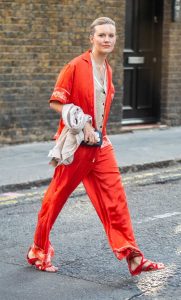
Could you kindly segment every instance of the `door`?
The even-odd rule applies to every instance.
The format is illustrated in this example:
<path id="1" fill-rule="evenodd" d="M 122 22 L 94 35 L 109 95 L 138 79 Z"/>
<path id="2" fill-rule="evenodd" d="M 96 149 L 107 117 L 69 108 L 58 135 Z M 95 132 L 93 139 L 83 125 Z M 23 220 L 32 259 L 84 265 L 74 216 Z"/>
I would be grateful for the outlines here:
<path id="1" fill-rule="evenodd" d="M 160 109 L 160 80 L 161 74 L 160 70 L 161 62 L 161 48 L 162 26 L 163 0 L 126 0 L 126 13 L 125 36 L 124 63 L 124 76 L 123 109 L 123 118 L 122 123 L 127 124 L 155 122 L 159 121 Z"/>

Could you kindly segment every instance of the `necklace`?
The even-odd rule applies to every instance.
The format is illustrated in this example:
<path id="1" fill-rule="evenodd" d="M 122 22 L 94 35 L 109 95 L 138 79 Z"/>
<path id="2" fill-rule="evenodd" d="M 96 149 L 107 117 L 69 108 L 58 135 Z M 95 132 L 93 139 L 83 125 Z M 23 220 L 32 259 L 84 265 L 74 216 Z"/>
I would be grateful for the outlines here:
<path id="1" fill-rule="evenodd" d="M 94 56 L 92 52 L 92 57 L 95 65 L 98 72 L 99 79 L 102 86 L 104 86 L 105 80 L 105 71 L 106 69 L 105 62 L 101 65 L 96 62 Z"/>
<path id="2" fill-rule="evenodd" d="M 104 85 L 105 77 L 105 65 L 101 66 L 100 66 L 96 64 L 96 68 L 98 72 L 99 78 L 102 85 Z"/>

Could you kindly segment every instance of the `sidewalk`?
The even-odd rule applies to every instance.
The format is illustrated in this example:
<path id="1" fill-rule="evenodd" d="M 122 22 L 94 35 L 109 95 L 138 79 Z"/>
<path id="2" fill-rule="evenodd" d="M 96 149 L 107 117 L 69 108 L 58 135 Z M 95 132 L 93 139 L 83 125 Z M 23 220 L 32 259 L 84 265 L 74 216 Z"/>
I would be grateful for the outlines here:
<path id="1" fill-rule="evenodd" d="M 110 135 L 109 137 L 114 147 L 118 164 L 122 172 L 140 170 L 146 168 L 165 166 L 181 161 L 181 127 L 173 127 L 171 128 L 142 130 L 129 133 L 114 135 Z M 0 147 L 0 192 L 5 191 L 9 191 L 18 188 L 24 188 L 29 186 L 48 183 L 53 174 L 54 169 L 48 165 L 49 159 L 47 155 L 54 144 L 54 142 L 40 142 L 9 146 Z"/>

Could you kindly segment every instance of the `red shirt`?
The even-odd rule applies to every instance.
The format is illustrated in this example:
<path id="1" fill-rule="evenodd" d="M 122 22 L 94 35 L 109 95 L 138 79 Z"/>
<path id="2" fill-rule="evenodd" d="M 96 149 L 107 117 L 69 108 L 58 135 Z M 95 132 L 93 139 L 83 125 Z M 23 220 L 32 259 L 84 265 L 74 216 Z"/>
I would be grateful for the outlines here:
<path id="1" fill-rule="evenodd" d="M 72 103 L 82 108 L 85 114 L 89 114 L 92 118 L 93 122 L 93 127 L 95 127 L 95 117 L 94 94 L 94 90 L 93 71 L 91 59 L 90 54 L 91 50 L 88 51 L 70 61 L 61 71 L 59 75 L 53 92 L 49 101 L 58 101 L 62 104 L 68 104 Z M 111 103 L 115 93 L 114 87 L 112 81 L 112 70 L 106 59 L 107 77 L 107 92 L 104 112 L 103 127 L 102 131 L 104 136 L 106 133 L 106 125 L 109 114 L 110 108 Z M 62 118 L 60 121 L 59 126 L 54 138 L 57 139 L 61 132 L 64 126 Z"/>

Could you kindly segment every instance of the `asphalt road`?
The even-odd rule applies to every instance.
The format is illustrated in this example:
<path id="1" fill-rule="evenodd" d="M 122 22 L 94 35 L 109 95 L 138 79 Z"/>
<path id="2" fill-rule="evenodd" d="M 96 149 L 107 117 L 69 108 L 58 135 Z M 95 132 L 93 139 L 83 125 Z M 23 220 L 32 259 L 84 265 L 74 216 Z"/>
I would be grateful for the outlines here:
<path id="1" fill-rule="evenodd" d="M 53 229 L 51 239 L 56 251 L 54 263 L 59 266 L 59 271 L 56 275 L 37 271 L 27 264 L 25 258 L 29 246 L 32 241 L 38 210 L 41 204 L 41 199 L 46 187 L 36 188 L 29 190 L 21 190 L 16 192 L 0 194 L 0 218 L 1 222 L 0 241 L 0 299 L 5 300 L 53 299 L 70 300 L 85 300 L 90 299 L 94 300 L 109 299 L 119 300 L 134 299 L 181 299 L 181 179 L 181 165 L 177 166 L 165 169 L 155 169 L 143 172 L 124 174 L 123 179 L 126 190 L 135 233 L 138 243 L 147 258 L 163 262 L 167 265 L 166 269 L 158 272 L 146 273 L 136 277 L 131 277 L 125 261 L 118 261 L 113 254 L 109 246 L 101 224 L 89 200 L 85 194 L 82 186 L 79 187 L 66 204 Z"/>

